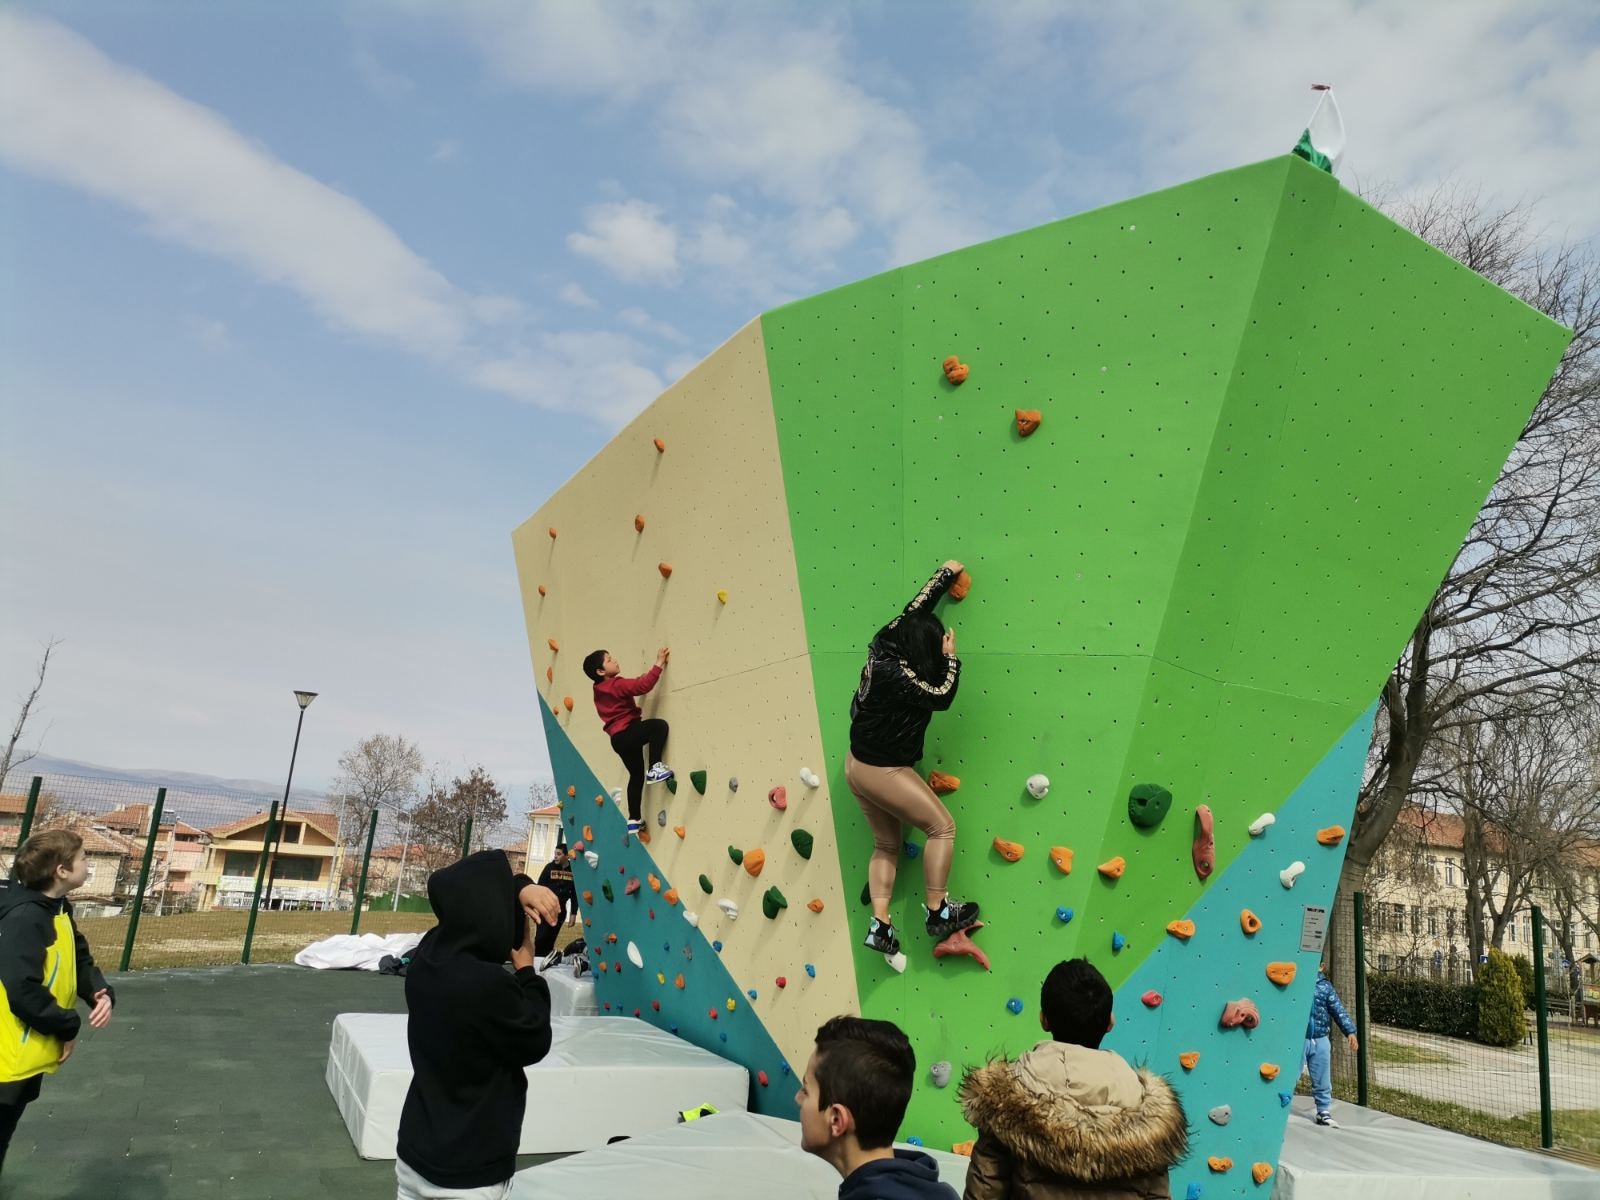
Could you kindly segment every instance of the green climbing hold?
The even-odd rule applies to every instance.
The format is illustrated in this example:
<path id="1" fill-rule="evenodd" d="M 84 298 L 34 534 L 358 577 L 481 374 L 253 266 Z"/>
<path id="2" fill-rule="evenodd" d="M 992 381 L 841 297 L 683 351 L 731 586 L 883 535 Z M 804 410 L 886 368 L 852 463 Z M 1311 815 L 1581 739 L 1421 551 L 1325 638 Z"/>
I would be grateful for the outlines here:
<path id="1" fill-rule="evenodd" d="M 670 777 L 665 781 L 669 793 L 675 795 L 677 791 L 677 781 L 676 777 Z"/>
<path id="2" fill-rule="evenodd" d="M 870 906 L 872 902 L 870 891 L 870 883 L 864 883 L 860 897 L 860 903 L 864 906 Z"/>
<path id="3" fill-rule="evenodd" d="M 797 853 L 804 859 L 809 860 L 812 854 L 814 842 L 813 835 L 802 829 L 797 829 L 791 832 L 791 842 Z"/>
<path id="4" fill-rule="evenodd" d="M 1163 787 L 1153 784 L 1140 784 L 1131 789 L 1128 801 L 1128 812 L 1131 823 L 1140 828 L 1153 828 L 1160 824 L 1169 811 L 1172 801 L 1172 794 Z"/>
<path id="5" fill-rule="evenodd" d="M 788 906 L 787 900 L 779 889 L 775 886 L 768 889 L 762 899 L 763 914 L 769 919 L 775 919 L 780 911 Z"/>
<path id="6" fill-rule="evenodd" d="M 693 786 L 698 794 L 703 795 L 706 793 L 707 783 L 707 772 L 704 770 L 697 770 L 690 773 L 690 779 Z"/>
<path id="7" fill-rule="evenodd" d="M 736 864 L 742 864 L 744 856 L 743 851 L 737 847 L 730 845 L 728 848 L 728 855 L 732 862 Z"/>
<path id="8" fill-rule="evenodd" d="M 614 901 L 614 894 L 610 881 L 604 881 L 602 884 L 602 894 L 607 901 Z"/>
<path id="9" fill-rule="evenodd" d="M 708 876 L 701 874 L 698 879 L 699 886 L 704 893 L 708 895 L 712 893 L 713 889 L 712 883 Z"/>

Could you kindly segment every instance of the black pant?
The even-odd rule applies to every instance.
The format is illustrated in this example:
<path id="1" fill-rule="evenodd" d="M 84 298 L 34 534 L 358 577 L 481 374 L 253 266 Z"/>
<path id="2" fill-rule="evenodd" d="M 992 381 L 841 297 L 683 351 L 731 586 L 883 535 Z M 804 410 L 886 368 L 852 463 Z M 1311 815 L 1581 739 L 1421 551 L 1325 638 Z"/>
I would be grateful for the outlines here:
<path id="1" fill-rule="evenodd" d="M 534 956 L 536 960 L 542 960 L 552 952 L 562 924 L 548 925 L 541 922 L 536 926 L 534 946 Z"/>
<path id="2" fill-rule="evenodd" d="M 668 734 L 667 721 L 652 718 L 639 720 L 611 736 L 611 744 L 630 774 L 627 789 L 628 818 L 633 821 L 641 821 L 641 807 L 645 773 L 648 767 L 661 760 Z"/>
<path id="3" fill-rule="evenodd" d="M 43 1075 L 36 1075 L 26 1080 L 0 1085 L 0 1167 L 2 1167 L 16 1128 L 27 1105 L 40 1095 Z"/>

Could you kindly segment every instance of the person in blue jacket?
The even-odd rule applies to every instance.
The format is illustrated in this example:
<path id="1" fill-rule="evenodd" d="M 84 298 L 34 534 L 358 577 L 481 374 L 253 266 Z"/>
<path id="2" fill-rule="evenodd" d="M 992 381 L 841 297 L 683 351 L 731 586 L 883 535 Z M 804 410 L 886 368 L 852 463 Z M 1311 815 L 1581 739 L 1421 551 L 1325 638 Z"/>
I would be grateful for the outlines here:
<path id="1" fill-rule="evenodd" d="M 1353 1053 L 1359 1046 L 1354 1023 L 1323 968 L 1319 966 L 1313 1001 L 1307 1027 L 1304 1051 L 1304 1069 L 1309 1072 L 1316 1112 L 1315 1123 L 1319 1126 L 1338 1128 L 1331 1114 L 1332 1092 L 1330 1031 L 1335 1022 L 1346 1037 L 1349 1048 Z"/>

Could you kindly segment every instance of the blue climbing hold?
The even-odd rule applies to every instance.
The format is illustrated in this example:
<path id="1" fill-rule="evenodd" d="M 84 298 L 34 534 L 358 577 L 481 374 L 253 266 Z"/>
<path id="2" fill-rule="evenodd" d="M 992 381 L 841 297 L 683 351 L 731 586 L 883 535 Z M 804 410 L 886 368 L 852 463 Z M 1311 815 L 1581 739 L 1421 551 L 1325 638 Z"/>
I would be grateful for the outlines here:
<path id="1" fill-rule="evenodd" d="M 670 952 L 670 942 L 663 942 L 663 952 Z"/>
<path id="2" fill-rule="evenodd" d="M 1023 1010 L 1024 1004 L 1020 998 L 1013 997 L 1007 1001 L 1006 1007 L 1014 1015 L 1020 1014 Z"/>
<path id="3" fill-rule="evenodd" d="M 1202 1192 L 1202 1188 L 1199 1183 L 1191 1182 L 1187 1187 L 1185 1195 L 1185 1200 L 1200 1200 Z"/>
<path id="4" fill-rule="evenodd" d="M 748 989 L 747 992 L 748 997 L 752 1000 L 756 1000 L 758 996 L 756 989 Z"/>
<path id="5" fill-rule="evenodd" d="M 679 1032 L 679 1025 L 675 1023 L 670 1025 L 669 1029 L 671 1033 L 676 1034 Z"/>
<path id="6" fill-rule="evenodd" d="M 713 940 L 712 947 L 715 952 L 720 953 L 723 947 L 720 940 Z"/>
<path id="7" fill-rule="evenodd" d="M 905 854 L 908 859 L 916 859 L 921 854 L 921 847 L 916 843 L 908 841 L 904 843 L 904 850 Z"/>
<path id="8" fill-rule="evenodd" d="M 1058 907 L 1055 912 L 1056 918 L 1064 924 L 1070 922 L 1074 916 L 1074 910 L 1069 907 Z"/>
<path id="9" fill-rule="evenodd" d="M 1292 1092 L 1278 1092 L 1281 1107 L 1288 1107 L 1292 1102 Z"/>
<path id="10" fill-rule="evenodd" d="M 922 1147 L 924 1143 L 919 1136 L 911 1135 L 905 1139 L 907 1144 L 918 1147 Z"/>
<path id="11" fill-rule="evenodd" d="M 780 1066 L 781 1073 L 786 1076 L 790 1074 L 791 1069 L 788 1063 L 784 1062 Z"/>
<path id="12" fill-rule="evenodd" d="M 725 1043 L 728 1041 L 728 1036 L 726 1032 L 722 1032 L 719 1036 L 721 1041 Z"/>
<path id="13" fill-rule="evenodd" d="M 1113 953 L 1119 953 L 1127 944 L 1126 940 L 1120 932 L 1113 932 L 1111 945 Z"/>
<path id="14" fill-rule="evenodd" d="M 813 964 L 807 963 L 805 966 L 805 970 L 808 976 L 814 978 L 816 977 L 816 969 Z"/>

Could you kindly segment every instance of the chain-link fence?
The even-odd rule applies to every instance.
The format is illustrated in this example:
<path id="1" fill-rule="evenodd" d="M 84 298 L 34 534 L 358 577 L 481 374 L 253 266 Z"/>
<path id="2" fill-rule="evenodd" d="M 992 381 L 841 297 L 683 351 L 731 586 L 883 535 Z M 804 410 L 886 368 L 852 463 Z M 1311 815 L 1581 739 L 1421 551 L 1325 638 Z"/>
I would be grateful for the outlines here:
<path id="1" fill-rule="evenodd" d="M 0 789 L 0 876 L 10 872 L 18 845 L 31 832 L 66 827 L 82 837 L 89 879 L 72 896 L 74 916 L 98 963 L 106 970 L 287 961 L 311 943 L 339 933 L 423 931 L 434 923 L 426 897 L 426 875 L 469 851 L 493 846 L 505 848 L 516 870 L 526 870 L 528 833 L 505 827 L 473 831 L 470 820 L 457 844 L 433 845 L 409 837 L 403 817 L 380 812 L 363 821 L 333 805 L 294 797 L 285 809 L 280 799 L 241 791 L 209 791 L 82 776 L 50 774 L 32 777 L 26 790 Z"/>
<path id="2" fill-rule="evenodd" d="M 1437 910 L 1392 903 L 1371 903 L 1359 896 L 1340 905 L 1331 917 L 1328 949 L 1329 975 L 1358 1026 L 1360 1053 L 1348 1052 L 1337 1028 L 1333 1032 L 1335 1097 L 1502 1144 L 1531 1148 L 1549 1147 L 1587 1157 L 1600 1154 L 1600 964 L 1592 953 L 1576 962 L 1564 959 L 1539 908 L 1532 909 L 1516 943 L 1475 961 L 1464 951 L 1465 929 Z"/>

